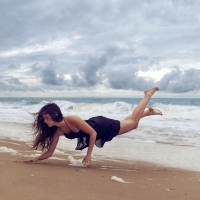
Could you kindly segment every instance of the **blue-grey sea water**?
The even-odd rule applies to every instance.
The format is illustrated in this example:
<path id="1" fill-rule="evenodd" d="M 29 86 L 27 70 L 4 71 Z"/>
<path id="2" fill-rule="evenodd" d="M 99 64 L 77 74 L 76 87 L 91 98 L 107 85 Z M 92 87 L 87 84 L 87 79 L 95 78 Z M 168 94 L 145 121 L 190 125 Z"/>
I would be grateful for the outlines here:
<path id="1" fill-rule="evenodd" d="M 9 104 L 15 103 L 22 104 L 20 105 L 27 104 L 31 105 L 34 104 L 38 104 L 42 102 L 43 101 L 52 102 L 57 100 L 60 101 L 67 101 L 77 103 L 103 103 L 101 104 L 109 103 L 113 103 L 118 101 L 127 103 L 132 104 L 137 104 L 140 102 L 141 98 L 94 98 L 90 97 L 84 98 L 74 98 L 54 97 L 1 97 L 0 99 L 0 103 L 11 103 Z M 164 104 L 179 105 L 183 105 L 200 106 L 200 98 L 152 98 L 149 103 L 150 104 L 159 103 Z"/>
<path id="2" fill-rule="evenodd" d="M 136 129 L 120 137 L 136 141 L 149 142 L 164 143 L 176 145 L 187 145 L 200 146 L 200 124 L 199 120 L 200 110 L 200 98 L 152 98 L 146 107 L 152 106 L 162 111 L 164 116 L 153 116 L 142 118 L 137 129 Z M 77 115 L 85 119 L 95 116 L 102 115 L 111 118 L 120 120 L 131 114 L 136 106 L 140 102 L 141 98 L 61 98 L 57 97 L 45 98 L 41 97 L 37 98 L 29 97 L 21 97 L 19 98 L 0 98 L 0 122 L 21 123 L 25 124 L 33 122 L 33 119 L 31 113 L 38 112 L 42 106 L 43 106 L 47 103 L 52 102 L 57 103 L 64 115 Z M 5 135 L 2 130 L 0 137 Z"/>

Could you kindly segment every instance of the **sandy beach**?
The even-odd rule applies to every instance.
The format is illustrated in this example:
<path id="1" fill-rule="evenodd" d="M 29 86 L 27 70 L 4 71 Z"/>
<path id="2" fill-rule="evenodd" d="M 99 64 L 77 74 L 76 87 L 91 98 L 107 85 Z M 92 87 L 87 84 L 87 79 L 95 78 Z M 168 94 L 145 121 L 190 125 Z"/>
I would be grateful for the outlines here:
<path id="1" fill-rule="evenodd" d="M 20 199 L 20 200 L 27 199 L 53 199 L 93 199 L 97 200 L 102 199 L 124 199 L 128 200 L 135 199 L 146 199 L 153 200 L 157 199 L 161 200 L 174 199 L 181 200 L 183 199 L 198 200 L 200 195 L 200 172 L 190 171 L 155 165 L 150 163 L 140 162 L 121 162 L 119 161 L 115 162 L 107 160 L 94 161 L 92 167 L 88 168 L 70 166 L 67 158 L 72 152 L 65 152 L 66 155 L 53 154 L 53 158 L 31 164 L 27 164 L 22 162 L 25 158 L 33 153 L 28 145 L 23 142 L 9 140 L 1 137 L 0 144 L 1 149 L 0 154 L 0 172 L 1 182 L 0 193 L 1 199 L 9 200 Z M 123 179 L 125 183 L 116 182 L 111 180 L 112 175 Z M 7 152 L 3 152 L 3 147 L 7 149 L 7 150 L 12 149 L 17 151 L 17 153 Z"/>
<path id="2" fill-rule="evenodd" d="M 199 33 L 200 27 L 200 0 L 167 0 L 163 1 L 153 0 L 100 0 L 90 1 L 86 0 L 22 1 L 14 0 L 10 1 L 2 0 L 0 4 L 1 11 L 0 56 L 0 200 L 200 200 L 200 41 Z M 30 149 L 34 146 L 36 150 Z"/>

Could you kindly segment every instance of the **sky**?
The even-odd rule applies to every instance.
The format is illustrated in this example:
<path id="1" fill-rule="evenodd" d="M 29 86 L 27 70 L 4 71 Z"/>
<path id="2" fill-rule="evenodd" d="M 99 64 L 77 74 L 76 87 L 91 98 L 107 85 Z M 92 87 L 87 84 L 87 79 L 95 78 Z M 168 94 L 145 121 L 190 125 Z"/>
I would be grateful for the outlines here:
<path id="1" fill-rule="evenodd" d="M 47 1 L 35 0 L 31 1 L 23 0 L 0 0 L 0 96 L 60 96 L 73 97 L 96 96 L 109 97 L 114 96 L 121 97 L 138 96 L 145 90 L 155 86 L 160 87 L 160 96 L 177 97 L 200 97 L 200 0 L 164 0 L 160 1 L 154 0 L 94 0 L 55 0 Z"/>

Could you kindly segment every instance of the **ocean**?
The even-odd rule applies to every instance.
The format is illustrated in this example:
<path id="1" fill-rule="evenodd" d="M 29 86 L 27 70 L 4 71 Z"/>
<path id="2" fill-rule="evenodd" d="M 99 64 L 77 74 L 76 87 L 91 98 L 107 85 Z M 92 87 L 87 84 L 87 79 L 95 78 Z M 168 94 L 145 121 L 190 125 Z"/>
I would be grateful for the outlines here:
<path id="1" fill-rule="evenodd" d="M 122 138 L 144 142 L 161 143 L 177 145 L 200 146 L 200 124 L 199 120 L 200 108 L 200 98 L 152 98 L 147 107 L 152 106 L 162 111 L 164 116 L 153 116 L 142 118 L 137 129 L 120 136 Z M 36 98 L 23 97 L 19 98 L 0 98 L 0 122 L 20 123 L 29 124 L 34 121 L 31 113 L 38 112 L 41 107 L 47 103 L 52 102 L 56 103 L 61 109 L 63 115 L 77 115 L 84 119 L 87 119 L 94 116 L 102 115 L 111 118 L 120 120 L 131 114 L 136 105 L 140 102 L 141 98 L 60 98 L 56 97 L 52 98 Z M 5 136 L 3 132 L 0 132 L 0 137 Z M 27 135 L 23 135 L 25 141 Z"/>
<path id="2" fill-rule="evenodd" d="M 106 142 L 103 148 L 94 147 L 93 152 L 92 160 L 108 160 L 132 162 L 138 161 L 143 162 L 153 163 L 157 165 L 161 165 L 199 171 L 200 161 L 200 125 L 199 121 L 200 105 L 200 98 L 152 98 L 147 107 L 152 106 L 162 111 L 164 116 L 157 115 L 141 118 L 138 128 L 120 136 L 115 137 L 111 142 Z M 16 141 L 22 141 L 31 146 L 33 139 L 32 131 L 30 126 L 33 121 L 33 116 L 29 113 L 34 113 L 39 111 L 41 107 L 50 102 L 58 104 L 64 116 L 69 115 L 77 115 L 84 119 L 100 115 L 111 118 L 120 120 L 131 114 L 133 110 L 141 100 L 140 98 L 61 98 L 56 97 L 52 98 L 0 98 L 0 140 L 9 139 Z M 57 147 L 54 153 L 64 155 L 78 156 L 83 158 L 86 154 L 87 149 L 80 151 L 75 151 L 77 140 L 69 140 L 64 137 L 60 137 Z M 0 147 L 0 151 L 14 152 L 14 150 L 4 147 Z M 39 156 L 42 151 L 34 151 L 32 157 Z"/>

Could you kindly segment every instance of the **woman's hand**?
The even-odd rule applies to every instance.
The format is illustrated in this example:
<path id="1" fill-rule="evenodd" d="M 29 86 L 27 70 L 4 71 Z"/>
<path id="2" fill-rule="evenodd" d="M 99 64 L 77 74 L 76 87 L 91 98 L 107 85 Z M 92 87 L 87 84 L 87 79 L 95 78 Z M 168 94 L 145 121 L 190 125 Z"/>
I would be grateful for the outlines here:
<path id="1" fill-rule="evenodd" d="M 82 160 L 83 165 L 87 167 L 91 165 L 91 155 L 86 155 L 83 160 L 83 162 Z"/>
<path id="2" fill-rule="evenodd" d="M 36 162 L 40 159 L 38 157 L 28 160 L 23 160 L 24 163 Z"/>

